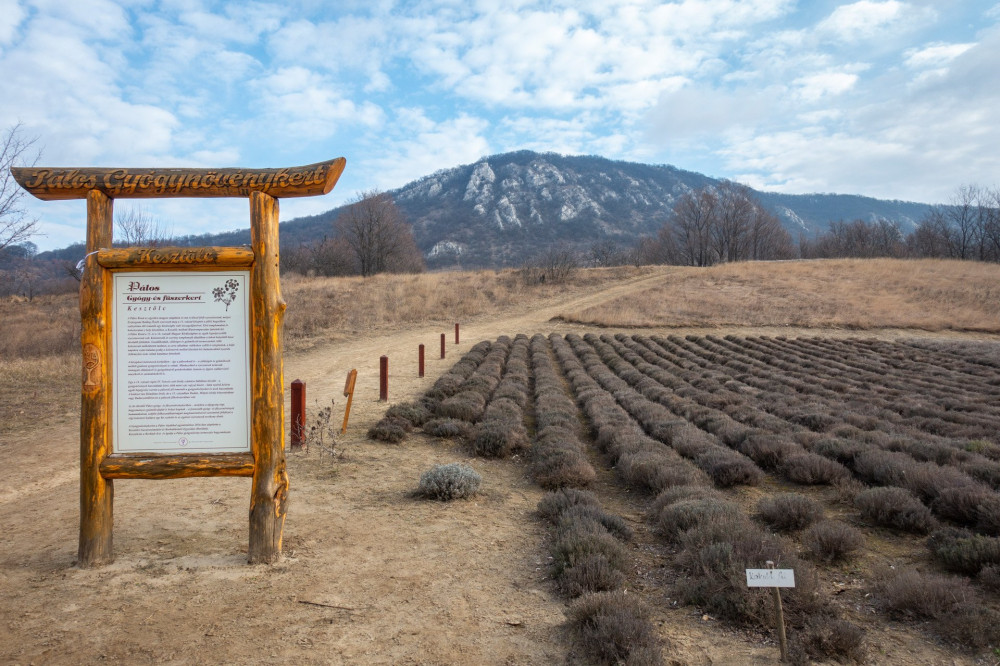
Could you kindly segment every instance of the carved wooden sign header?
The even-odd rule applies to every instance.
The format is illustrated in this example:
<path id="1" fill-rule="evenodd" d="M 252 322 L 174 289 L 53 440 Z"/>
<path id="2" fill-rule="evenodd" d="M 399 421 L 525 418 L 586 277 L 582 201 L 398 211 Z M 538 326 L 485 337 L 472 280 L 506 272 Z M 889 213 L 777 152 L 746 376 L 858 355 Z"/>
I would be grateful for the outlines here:
<path id="1" fill-rule="evenodd" d="M 270 169 L 231 168 L 227 169 L 75 168 L 12 168 L 11 173 L 23 188 L 38 198 L 44 200 L 84 199 L 90 190 L 99 190 L 111 198 L 214 197 L 246 197 L 252 191 L 259 191 L 276 198 L 311 196 L 327 194 L 332 190 L 345 166 L 344 157 L 301 167 Z"/>

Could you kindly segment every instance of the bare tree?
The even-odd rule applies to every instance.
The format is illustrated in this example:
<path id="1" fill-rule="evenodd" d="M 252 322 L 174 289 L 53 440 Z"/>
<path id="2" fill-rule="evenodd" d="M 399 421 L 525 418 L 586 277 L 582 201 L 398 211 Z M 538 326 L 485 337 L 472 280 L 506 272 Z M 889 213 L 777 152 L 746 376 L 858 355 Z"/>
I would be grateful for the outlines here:
<path id="1" fill-rule="evenodd" d="M 412 230 L 388 193 L 372 190 L 360 194 L 335 220 L 334 227 L 338 238 L 346 242 L 354 254 L 360 274 L 366 277 L 382 272 L 418 272 L 423 270 L 423 258 L 413 238 Z"/>
<path id="2" fill-rule="evenodd" d="M 152 247 L 163 245 L 167 242 L 169 236 L 162 228 L 156 219 L 147 211 L 140 207 L 127 207 L 115 215 L 116 239 L 116 245 L 129 247 L 133 246 Z"/>
<path id="3" fill-rule="evenodd" d="M 18 185 L 11 174 L 10 167 L 33 166 L 37 161 L 39 154 L 34 145 L 36 140 L 24 138 L 21 129 L 21 124 L 17 123 L 5 131 L 0 138 L 0 250 L 25 241 L 37 232 L 38 219 L 29 215 L 23 204 L 23 200 L 27 192 Z"/>

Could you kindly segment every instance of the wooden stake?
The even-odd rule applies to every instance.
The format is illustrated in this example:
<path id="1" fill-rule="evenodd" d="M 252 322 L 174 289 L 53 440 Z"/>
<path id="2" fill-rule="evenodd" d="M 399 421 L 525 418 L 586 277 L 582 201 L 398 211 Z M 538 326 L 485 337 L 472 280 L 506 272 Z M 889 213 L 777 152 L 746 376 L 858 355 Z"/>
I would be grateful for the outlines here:
<path id="1" fill-rule="evenodd" d="M 385 402 L 388 400 L 388 357 L 384 355 L 380 357 L 380 401 Z"/>
<path id="2" fill-rule="evenodd" d="M 289 484 L 284 453 L 283 382 L 283 322 L 286 305 L 280 293 L 278 233 L 278 200 L 267 194 L 256 191 L 250 193 L 251 243 L 255 259 L 251 274 L 251 316 L 253 320 L 251 347 L 253 381 L 252 389 L 251 448 L 255 461 L 250 507 L 250 529 L 248 559 L 251 564 L 276 562 L 281 556 L 283 527 L 286 514 Z"/>
<path id="3" fill-rule="evenodd" d="M 96 253 L 101 247 L 110 248 L 112 244 L 113 214 L 113 201 L 103 193 L 92 189 L 87 194 L 87 235 L 85 267 L 80 289 L 81 333 L 83 364 L 80 443 L 81 447 L 80 522 L 78 564 L 82 567 L 94 567 L 113 562 L 113 481 L 103 478 L 99 466 L 111 451 L 110 429 L 111 415 L 111 369 L 108 361 L 110 326 L 110 281 L 107 270 L 99 265 Z"/>
<path id="4" fill-rule="evenodd" d="M 425 348 L 424 344 L 420 344 L 418 348 L 418 376 L 423 379 L 425 372 Z"/>
<path id="5" fill-rule="evenodd" d="M 455 345 L 459 344 L 459 323 L 455 323 L 454 325 L 455 333 Z"/>
<path id="6" fill-rule="evenodd" d="M 772 587 L 779 640 L 781 661 L 787 661 L 788 657 L 788 652 L 785 626 L 783 616 L 783 611 L 779 587 Z M 766 562 L 767 569 L 775 569 L 775 563 L 770 560 Z"/>
<path id="7" fill-rule="evenodd" d="M 305 399 L 306 387 L 305 383 L 298 379 L 291 382 L 291 394 L 290 447 L 293 451 L 302 449 L 303 445 L 305 429 Z"/>
<path id="8" fill-rule="evenodd" d="M 440 358 L 443 359 L 445 358 L 445 353 L 446 337 L 443 332 L 440 336 Z"/>
<path id="9" fill-rule="evenodd" d="M 357 375 L 357 369 L 352 369 L 348 374 L 345 382 L 344 395 L 347 399 L 344 418 L 341 433 L 342 434 L 346 433 L 350 411 L 354 393 Z"/>

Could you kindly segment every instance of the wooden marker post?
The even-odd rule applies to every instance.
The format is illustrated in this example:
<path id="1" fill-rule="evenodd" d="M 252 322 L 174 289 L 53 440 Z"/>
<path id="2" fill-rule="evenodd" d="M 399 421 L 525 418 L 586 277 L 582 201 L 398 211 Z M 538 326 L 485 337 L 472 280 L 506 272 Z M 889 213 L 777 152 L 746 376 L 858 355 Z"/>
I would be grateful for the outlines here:
<path id="1" fill-rule="evenodd" d="M 353 398 L 357 375 L 357 369 L 352 369 L 348 374 L 345 382 L 344 395 L 347 399 L 344 418 L 341 431 L 341 435 L 345 433 L 347 428 L 350 410 Z"/>
<path id="2" fill-rule="evenodd" d="M 304 442 L 305 420 L 305 399 L 306 387 L 305 383 L 298 379 L 291 382 L 290 448 L 293 450 L 298 450 L 302 449 Z"/>
<path id="3" fill-rule="evenodd" d="M 342 158 L 307 166 L 277 169 L 193 169 L 11 168 L 11 174 L 23 188 L 41 200 L 87 200 L 87 252 L 80 293 L 82 355 L 79 567 L 99 566 L 113 561 L 113 480 L 235 476 L 251 477 L 248 559 L 250 563 L 272 563 L 280 557 L 288 488 L 284 451 L 283 326 L 285 303 L 281 297 L 278 266 L 278 198 L 321 195 L 332 191 L 347 162 Z M 250 205 L 252 247 L 147 247 L 113 248 L 113 199 L 164 197 L 246 197 Z M 192 394 L 203 396 L 205 414 L 182 410 Z M 224 341 L 229 352 L 214 350 L 205 358 L 192 349 Z M 179 359 L 168 354 L 178 340 L 186 346 Z M 190 303 L 199 303 L 199 316 L 190 315 Z M 213 321 L 207 326 L 202 313 Z"/>
<path id="4" fill-rule="evenodd" d="M 388 356 L 384 355 L 380 357 L 380 396 L 379 400 L 385 403 L 388 399 Z"/>
<path id="5" fill-rule="evenodd" d="M 747 583 L 748 587 L 771 587 L 773 591 L 781 660 L 786 662 L 788 658 L 788 650 L 780 592 L 780 587 L 795 587 L 794 574 L 794 569 L 775 569 L 775 562 L 768 560 L 766 564 L 767 569 L 746 569 Z"/>
<path id="6" fill-rule="evenodd" d="M 440 358 L 443 359 L 445 358 L 446 336 L 443 332 L 440 336 Z"/>
<path id="7" fill-rule="evenodd" d="M 425 348 L 424 344 L 420 344 L 418 348 L 418 376 L 423 379 L 425 372 Z"/>
<path id="8" fill-rule="evenodd" d="M 455 343 L 457 346 L 459 343 L 459 323 L 455 323 L 454 325 Z"/>

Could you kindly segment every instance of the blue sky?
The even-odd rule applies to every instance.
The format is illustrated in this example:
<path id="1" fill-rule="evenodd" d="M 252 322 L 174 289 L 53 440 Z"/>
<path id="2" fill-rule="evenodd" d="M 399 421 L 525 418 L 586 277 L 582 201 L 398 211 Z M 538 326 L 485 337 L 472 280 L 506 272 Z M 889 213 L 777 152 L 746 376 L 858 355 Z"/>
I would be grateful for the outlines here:
<path id="1" fill-rule="evenodd" d="M 666 164 L 788 193 L 835 192 L 944 203 L 961 184 L 1000 185 L 1000 2 L 948 1 L 640 0 L 499 0 L 217 2 L 185 0 L 0 0 L 0 129 L 21 121 L 27 135 L 37 137 L 43 166 L 281 167 L 347 157 L 347 168 L 336 190 L 326 197 L 282 201 L 282 219 L 329 210 L 365 189 L 398 187 L 420 176 L 509 150 L 528 149 Z M 250 220 L 245 200 L 117 201 L 117 208 L 141 206 L 173 235 L 247 227 Z M 62 247 L 85 237 L 84 202 L 32 202 L 43 234 L 32 239 L 43 249 Z"/>

